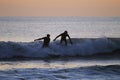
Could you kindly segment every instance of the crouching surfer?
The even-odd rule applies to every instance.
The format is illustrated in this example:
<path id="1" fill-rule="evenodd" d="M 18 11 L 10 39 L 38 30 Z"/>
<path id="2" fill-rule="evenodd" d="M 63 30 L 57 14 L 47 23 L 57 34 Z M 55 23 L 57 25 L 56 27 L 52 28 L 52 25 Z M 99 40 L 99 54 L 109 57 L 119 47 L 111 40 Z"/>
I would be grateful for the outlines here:
<path id="1" fill-rule="evenodd" d="M 50 34 L 46 34 L 48 35 L 45 37 L 39 38 L 34 40 L 34 41 L 43 40 L 44 40 L 43 43 L 42 47 L 45 48 L 45 47 L 49 47 L 50 39 Z"/>
<path id="2" fill-rule="evenodd" d="M 64 32 L 57 36 L 53 41 L 54 41 L 59 37 L 61 37 L 60 43 L 62 44 L 64 41 L 66 46 L 68 43 L 66 37 L 68 37 L 70 41 L 71 45 L 72 43 L 71 39 L 67 31 L 64 31 Z"/>

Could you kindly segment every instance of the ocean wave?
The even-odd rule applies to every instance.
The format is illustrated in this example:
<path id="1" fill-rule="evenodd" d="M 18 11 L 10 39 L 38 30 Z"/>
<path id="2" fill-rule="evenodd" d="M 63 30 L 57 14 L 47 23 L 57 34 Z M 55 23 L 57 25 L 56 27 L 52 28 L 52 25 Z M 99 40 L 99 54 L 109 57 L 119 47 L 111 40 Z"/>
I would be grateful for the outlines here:
<path id="1" fill-rule="evenodd" d="M 59 41 L 53 42 L 50 43 L 50 47 L 48 48 L 42 48 L 42 46 L 41 48 L 42 44 L 41 40 L 40 42 L 13 42 L 9 41 L 7 42 L 1 41 L 0 44 L 0 59 L 5 58 L 20 58 L 18 57 L 23 58 L 23 57 L 32 58 L 41 58 L 54 57 L 52 56 L 56 57 L 60 56 L 62 57 L 69 56 L 73 57 L 74 56 L 90 56 L 103 53 L 112 53 L 112 52 L 120 49 L 120 39 L 113 38 L 109 39 L 111 38 L 98 38 L 94 39 L 86 38 L 81 39 L 77 38 L 76 39 L 72 39 L 73 43 L 72 45 L 70 44 L 67 46 L 63 45 L 65 44 L 60 44 Z"/>
<path id="2" fill-rule="evenodd" d="M 68 69 L 61 69 L 53 72 L 56 73 L 60 73 L 61 72 L 62 73 L 67 72 L 65 73 L 71 72 L 75 72 L 76 73 L 80 72 L 81 74 L 85 74 L 91 76 L 100 75 L 98 76 L 102 75 L 106 76 L 109 75 L 113 76 L 114 75 L 120 75 L 120 65 L 111 65 L 103 66 L 97 65 L 95 66 L 91 66 L 87 67 L 89 66 L 85 67 L 72 68 Z"/>
<path id="3" fill-rule="evenodd" d="M 46 79 L 44 80 L 67 80 L 65 79 L 70 80 L 96 80 L 96 79 L 99 80 L 120 80 L 120 76 L 119 78 L 120 72 L 120 65 L 115 65 L 101 66 L 97 65 L 97 66 L 86 67 L 72 68 L 60 69 L 58 68 L 54 69 L 48 68 L 50 69 L 34 68 L 22 68 L 18 69 L 18 68 L 4 70 L 0 70 L 0 75 L 1 73 L 0 78 L 2 80 L 24 80 L 29 79 L 34 80 L 32 79 L 36 80 L 35 79 L 39 80 L 43 79 L 42 80 Z"/>

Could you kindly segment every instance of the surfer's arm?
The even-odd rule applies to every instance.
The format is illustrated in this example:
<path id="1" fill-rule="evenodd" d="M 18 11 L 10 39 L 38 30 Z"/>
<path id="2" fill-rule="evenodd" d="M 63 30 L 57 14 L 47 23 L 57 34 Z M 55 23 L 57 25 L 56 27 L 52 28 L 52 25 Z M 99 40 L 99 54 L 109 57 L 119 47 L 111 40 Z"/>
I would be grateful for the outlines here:
<path id="1" fill-rule="evenodd" d="M 61 34 L 57 36 L 53 41 L 55 41 L 57 38 L 61 36 Z"/>
<path id="2" fill-rule="evenodd" d="M 41 40 L 45 38 L 43 37 L 44 38 L 40 38 L 33 40 L 36 41 Z"/>
<path id="3" fill-rule="evenodd" d="M 69 39 L 71 44 L 72 44 L 72 41 L 69 35 L 67 35 Z"/>

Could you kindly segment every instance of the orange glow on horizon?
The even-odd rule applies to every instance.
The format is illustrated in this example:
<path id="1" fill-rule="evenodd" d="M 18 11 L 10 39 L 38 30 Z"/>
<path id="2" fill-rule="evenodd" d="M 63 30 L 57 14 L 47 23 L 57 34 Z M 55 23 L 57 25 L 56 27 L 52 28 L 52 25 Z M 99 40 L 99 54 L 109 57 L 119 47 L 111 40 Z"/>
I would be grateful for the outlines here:
<path id="1" fill-rule="evenodd" d="M 120 0 L 0 0 L 0 16 L 120 16 L 120 9 L 119 11 L 120 5 Z"/>

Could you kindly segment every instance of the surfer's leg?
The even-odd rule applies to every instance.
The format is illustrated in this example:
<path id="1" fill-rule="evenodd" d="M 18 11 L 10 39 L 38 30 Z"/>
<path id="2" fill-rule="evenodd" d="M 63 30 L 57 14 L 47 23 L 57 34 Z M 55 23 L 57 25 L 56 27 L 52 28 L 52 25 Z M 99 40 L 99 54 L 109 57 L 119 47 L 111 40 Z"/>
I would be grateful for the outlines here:
<path id="1" fill-rule="evenodd" d="M 60 41 L 60 44 L 64 43 L 63 42 L 62 38 Z"/>
<path id="2" fill-rule="evenodd" d="M 67 40 L 64 40 L 66 47 L 67 45 Z"/>
<path id="3" fill-rule="evenodd" d="M 45 42 L 44 44 L 43 42 L 42 48 L 45 48 L 46 46 Z"/>

